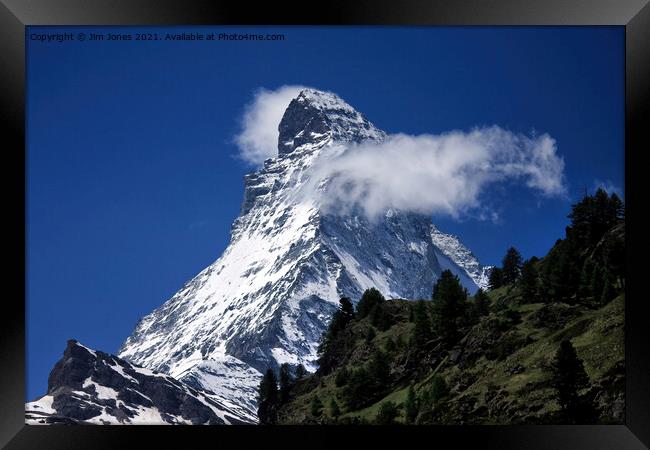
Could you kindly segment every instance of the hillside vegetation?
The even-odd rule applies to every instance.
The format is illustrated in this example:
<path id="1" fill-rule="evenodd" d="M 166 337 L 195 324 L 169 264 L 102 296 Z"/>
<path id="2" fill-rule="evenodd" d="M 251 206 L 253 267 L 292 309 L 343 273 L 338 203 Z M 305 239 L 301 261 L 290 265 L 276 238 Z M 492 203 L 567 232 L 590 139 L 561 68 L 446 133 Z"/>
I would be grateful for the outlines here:
<path id="1" fill-rule="evenodd" d="M 573 206 L 565 238 L 558 241 L 544 258 L 522 261 L 517 251 L 511 247 L 491 278 L 491 290 L 468 296 L 456 277 L 446 270 L 433 288 L 431 299 L 417 301 L 396 299 L 386 301 L 376 289 L 368 289 L 354 309 L 350 300 L 343 298 L 321 342 L 319 368 L 315 374 L 306 374 L 301 367 L 296 372 L 283 365 L 278 389 L 275 374 L 269 369 L 260 389 L 260 423 L 297 424 L 394 424 L 624 423 L 624 221 L 622 201 L 601 191 Z"/>

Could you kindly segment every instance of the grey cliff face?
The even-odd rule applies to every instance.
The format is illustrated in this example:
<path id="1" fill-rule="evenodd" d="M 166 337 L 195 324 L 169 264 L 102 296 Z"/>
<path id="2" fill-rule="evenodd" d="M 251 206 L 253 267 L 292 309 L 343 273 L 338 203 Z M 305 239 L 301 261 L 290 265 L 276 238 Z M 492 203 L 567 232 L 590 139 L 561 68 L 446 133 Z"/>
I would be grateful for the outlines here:
<path id="1" fill-rule="evenodd" d="M 205 393 L 168 376 L 135 366 L 117 357 L 88 348 L 71 339 L 61 359 L 55 365 L 49 376 L 47 394 L 36 401 L 28 403 L 26 409 L 27 423 L 34 424 L 59 423 L 136 424 L 234 424 L 246 423 Z"/>
<path id="2" fill-rule="evenodd" d="M 315 137 L 328 136 L 337 140 L 355 143 L 359 143 L 367 139 L 383 139 L 386 135 L 376 128 L 361 114 L 348 105 L 332 95 L 311 89 L 306 89 L 290 102 L 283 116 L 279 126 L 278 150 L 280 155 L 291 153 L 295 149 L 311 142 Z"/>

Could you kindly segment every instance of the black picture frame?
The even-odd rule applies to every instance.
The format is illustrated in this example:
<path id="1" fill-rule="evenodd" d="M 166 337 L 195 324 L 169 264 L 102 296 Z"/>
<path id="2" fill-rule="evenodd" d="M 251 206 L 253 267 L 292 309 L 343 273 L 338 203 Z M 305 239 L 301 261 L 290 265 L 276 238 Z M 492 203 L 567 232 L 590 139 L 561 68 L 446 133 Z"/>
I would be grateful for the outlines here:
<path id="1" fill-rule="evenodd" d="M 640 295 L 643 278 L 643 258 L 647 245 L 644 197 L 639 191 L 645 153 L 649 152 L 647 123 L 650 88 L 650 7 L 645 0 L 550 0 L 542 2 L 531 0 L 383 1 L 335 1 L 307 4 L 268 2 L 258 4 L 193 0 L 176 1 L 164 0 L 2 0 L 0 7 L 0 33 L 2 120 L 8 129 L 3 136 L 5 197 L 4 220 L 6 241 L 13 243 L 11 258 L 5 258 L 5 280 L 14 289 L 4 297 L 0 346 L 0 446 L 8 448 L 115 448 L 145 437 L 148 446 L 165 448 L 181 442 L 188 449 L 189 438 L 199 438 L 218 446 L 233 438 L 245 449 L 250 439 L 265 439 L 270 443 L 289 438 L 288 446 L 312 447 L 327 443 L 334 444 L 341 433 L 382 439 L 384 443 L 415 445 L 416 438 L 428 446 L 452 441 L 456 447 L 471 444 L 484 448 L 569 449 L 633 449 L 650 447 L 650 369 L 647 296 Z M 173 25 L 197 25 L 221 24 L 316 25 L 615 25 L 625 26 L 625 137 L 625 171 L 627 256 L 626 319 L 626 412 L 624 425 L 545 426 L 452 426 L 373 428 L 317 427 L 238 427 L 28 426 L 24 424 L 25 357 L 25 29 L 31 25 Z"/>

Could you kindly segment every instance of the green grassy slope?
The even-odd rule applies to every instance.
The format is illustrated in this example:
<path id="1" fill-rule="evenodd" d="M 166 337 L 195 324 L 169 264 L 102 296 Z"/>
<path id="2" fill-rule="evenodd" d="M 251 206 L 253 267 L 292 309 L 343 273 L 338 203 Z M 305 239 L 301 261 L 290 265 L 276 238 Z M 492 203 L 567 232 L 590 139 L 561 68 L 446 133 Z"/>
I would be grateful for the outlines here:
<path id="1" fill-rule="evenodd" d="M 373 422 L 382 402 L 391 401 L 400 406 L 405 403 L 409 383 L 413 381 L 416 394 L 420 394 L 429 386 L 434 372 L 443 377 L 450 388 L 449 396 L 438 404 L 433 411 L 419 417 L 420 423 L 472 424 L 552 423 L 558 409 L 553 390 L 549 385 L 550 373 L 549 366 L 562 339 L 571 339 L 591 381 L 590 393 L 599 407 L 600 423 L 620 423 L 623 419 L 624 371 L 624 294 L 597 310 L 559 303 L 511 305 L 510 310 L 518 312 L 521 318 L 519 323 L 504 318 L 505 313 L 492 313 L 470 329 L 462 340 L 450 351 L 422 359 L 412 368 L 407 361 L 411 356 L 408 341 L 414 325 L 407 319 L 412 303 L 404 300 L 391 300 L 387 302 L 399 321 L 386 331 L 379 331 L 369 343 L 364 337 L 371 326 L 366 318 L 351 326 L 358 337 L 347 364 L 350 368 L 365 363 L 372 347 L 384 349 L 389 338 L 398 343 L 397 348 L 390 353 L 391 379 L 398 380 L 389 386 L 387 392 L 362 409 L 347 411 L 343 405 L 342 389 L 335 386 L 335 378 L 341 368 L 326 376 L 313 375 L 298 381 L 291 394 L 291 400 L 279 410 L 280 423 L 330 423 L 334 421 L 329 415 L 329 404 L 333 397 L 341 407 L 342 413 L 339 423 L 355 420 Z M 322 417 L 312 417 L 309 403 L 316 394 L 325 406 Z M 493 302 L 507 294 L 503 290 L 489 293 Z M 404 411 L 401 407 L 397 422 L 404 422 Z"/>

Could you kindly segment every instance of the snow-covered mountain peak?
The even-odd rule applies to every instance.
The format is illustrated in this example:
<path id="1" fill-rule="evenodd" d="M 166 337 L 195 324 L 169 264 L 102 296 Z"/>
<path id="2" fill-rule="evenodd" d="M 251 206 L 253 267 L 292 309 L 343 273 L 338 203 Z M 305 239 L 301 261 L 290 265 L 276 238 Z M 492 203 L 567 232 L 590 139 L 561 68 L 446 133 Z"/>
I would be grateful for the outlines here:
<path id="1" fill-rule="evenodd" d="M 299 147 L 307 143 L 326 140 L 357 143 L 367 140 L 381 141 L 386 137 L 385 133 L 377 128 L 360 113 L 335 94 L 328 92 L 311 89 L 304 89 L 291 101 L 286 110 L 279 125 L 278 151 L 280 155 L 291 153 Z"/>
<path id="2" fill-rule="evenodd" d="M 299 103 L 308 103 L 318 109 L 325 111 L 344 110 L 352 113 L 356 113 L 356 110 L 335 93 L 309 88 L 301 90 L 296 98 Z"/>
<path id="3" fill-rule="evenodd" d="M 266 160 L 262 168 L 245 176 L 241 214 L 234 222 L 229 246 L 219 258 L 182 287 L 173 297 L 140 321 L 119 352 L 119 356 L 133 363 L 163 372 L 218 395 L 223 404 L 239 405 L 253 415 L 255 410 L 255 389 L 264 371 L 286 362 L 294 366 L 302 364 L 309 370 L 316 370 L 318 343 L 341 296 L 358 300 L 366 289 L 376 287 L 388 298 L 430 299 L 432 287 L 443 269 L 450 268 L 470 291 L 475 291 L 478 285 L 466 269 L 438 248 L 432 239 L 431 216 L 392 210 L 374 222 L 355 212 L 341 214 L 322 211 L 317 200 L 296 196 L 302 187 L 314 181 L 312 168 L 317 162 L 327 164 L 328 158 L 366 141 L 382 141 L 387 136 L 347 103 L 332 93 L 308 89 L 302 91 L 289 104 L 279 125 L 278 157 Z"/>

